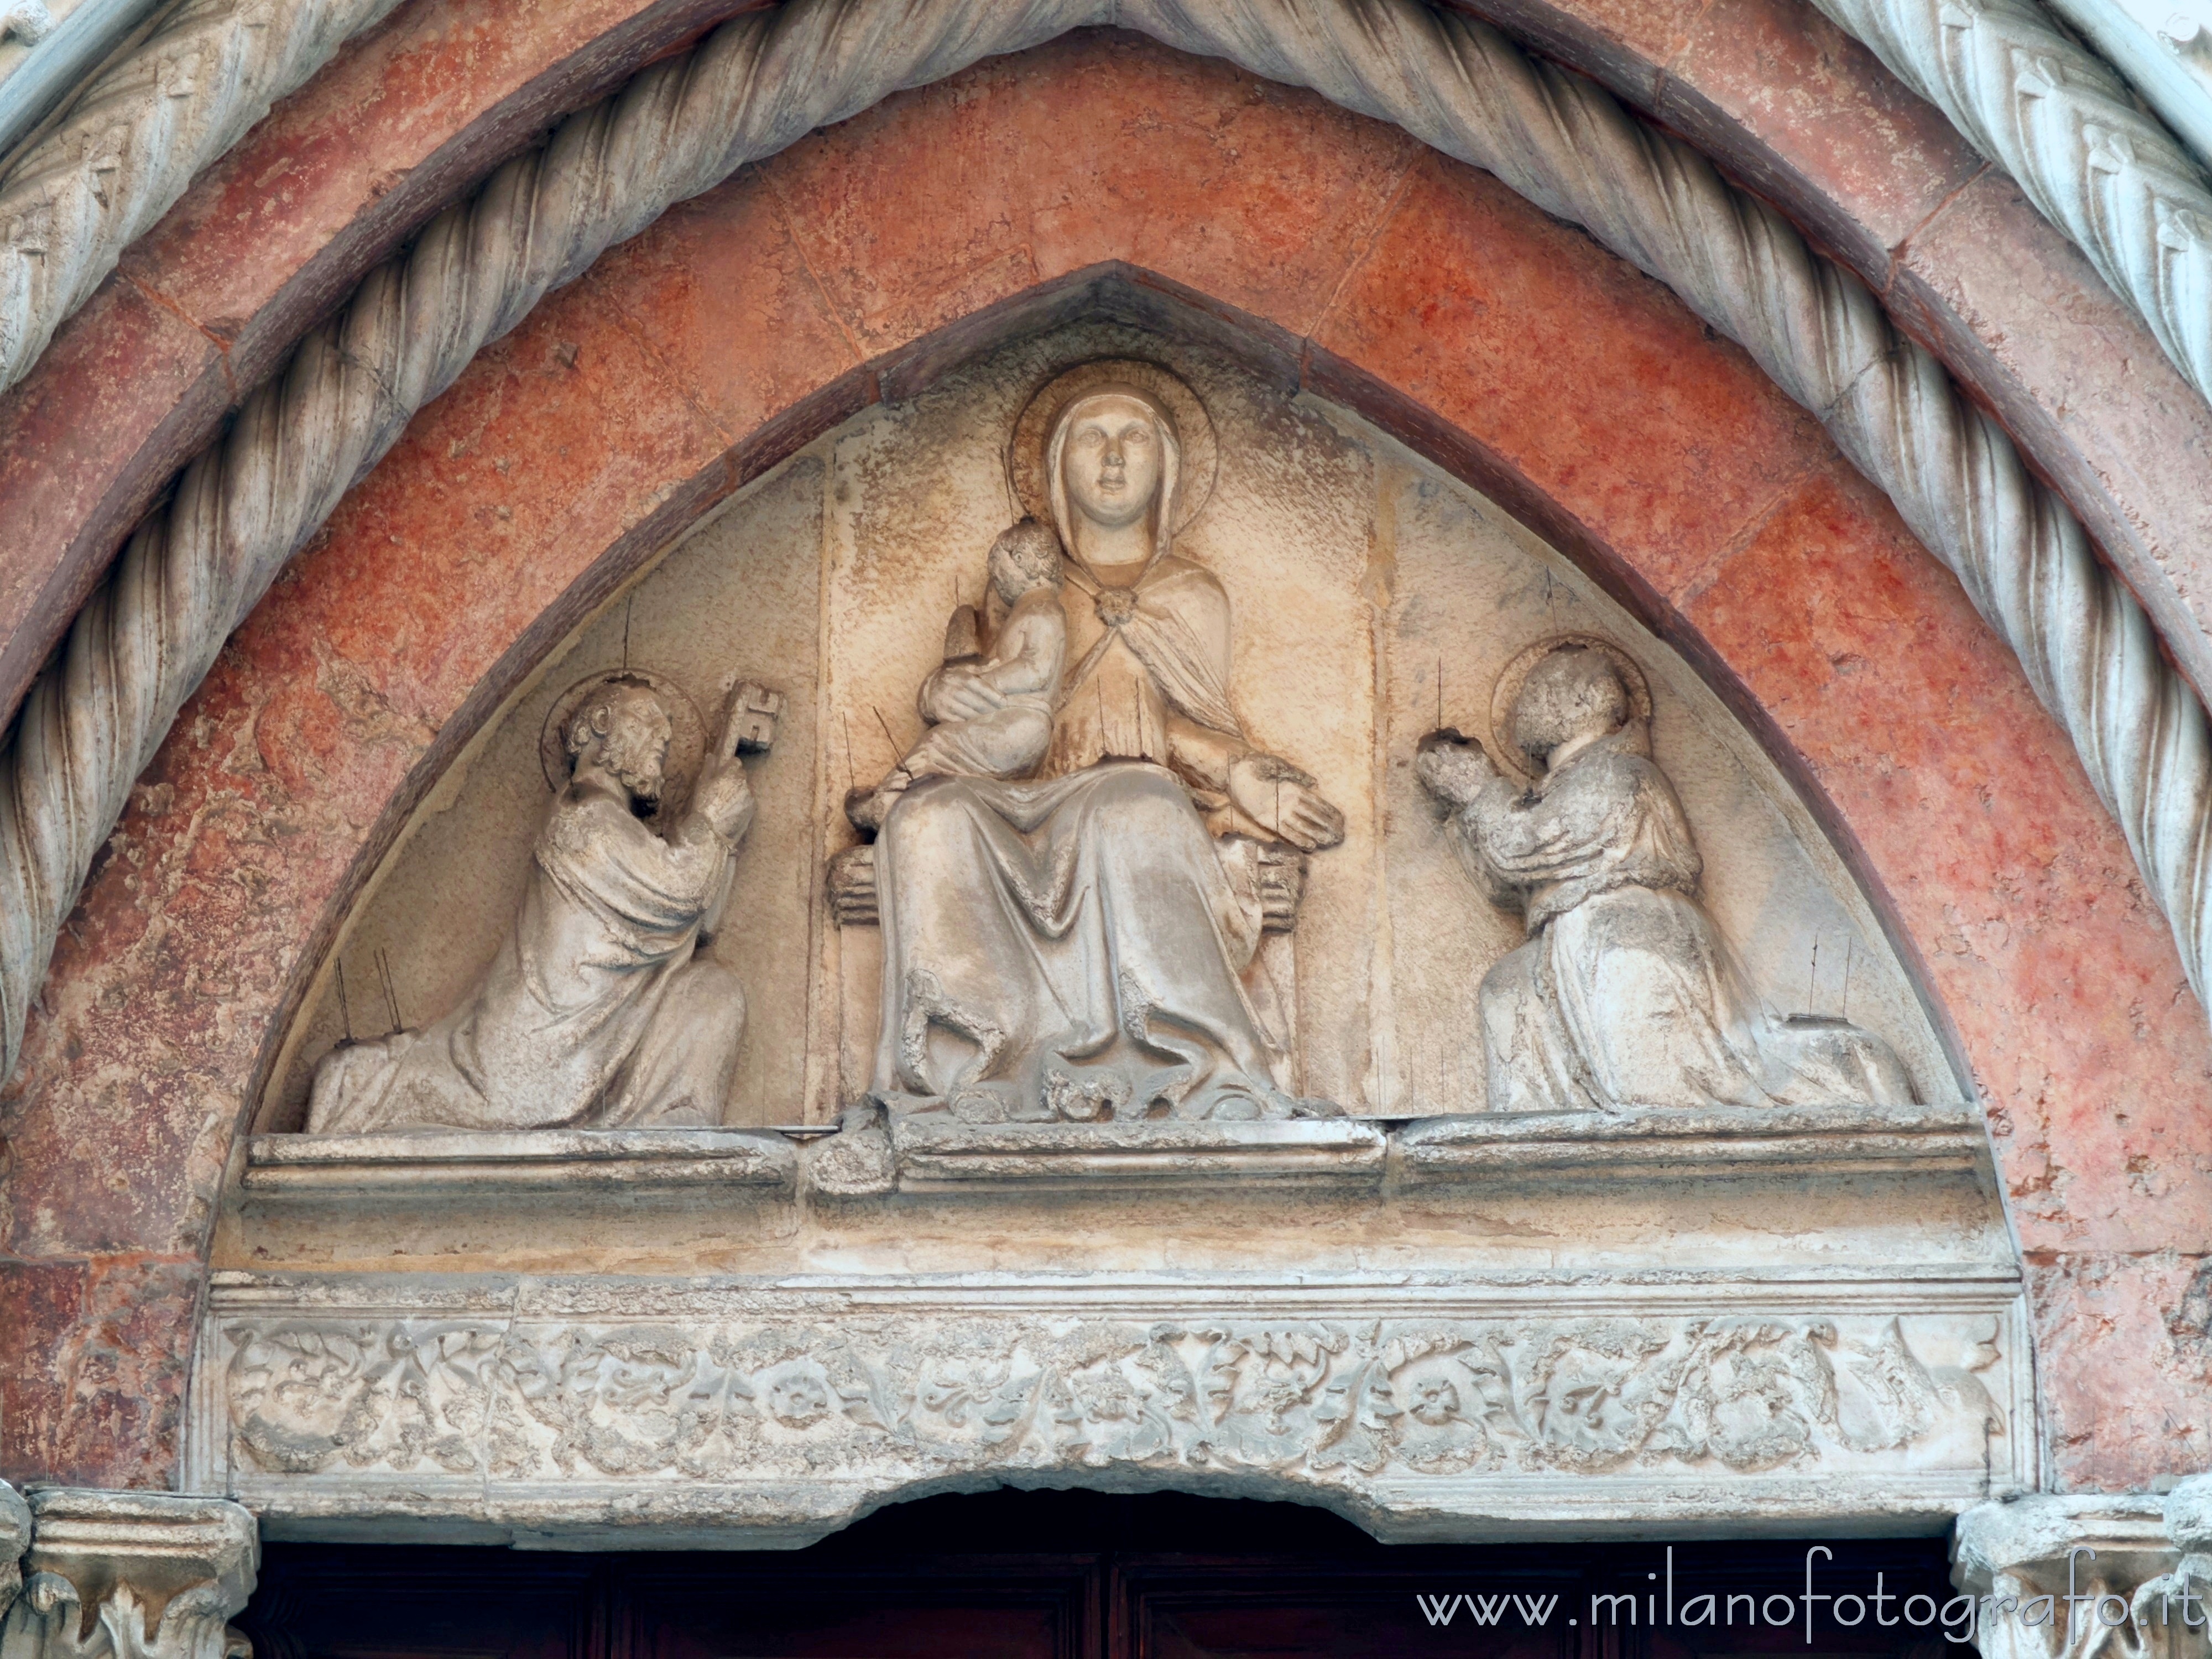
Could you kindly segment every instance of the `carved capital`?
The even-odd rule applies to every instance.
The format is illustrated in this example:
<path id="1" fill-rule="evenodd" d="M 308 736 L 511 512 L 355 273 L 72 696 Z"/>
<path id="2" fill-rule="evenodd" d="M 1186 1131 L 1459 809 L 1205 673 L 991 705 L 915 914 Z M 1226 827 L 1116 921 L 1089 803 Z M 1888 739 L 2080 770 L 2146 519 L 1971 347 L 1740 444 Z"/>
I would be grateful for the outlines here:
<path id="1" fill-rule="evenodd" d="M 2158 1659 L 2201 1659 L 2212 1650 L 2212 1475 L 2200 1475 L 2181 1481 L 2166 1500 L 2166 1528 L 2179 1557 L 2171 1571 L 2147 1583 L 2137 1596 L 2138 1622 L 2177 1609 L 2170 1621 L 2160 1618 L 2158 1627 L 2162 1644 Z M 2184 1616 L 2193 1612 L 2202 1622 L 2190 1626 Z"/>
<path id="2" fill-rule="evenodd" d="M 2212 1489 L 2191 1504 L 2185 1494 L 2212 1483 L 2199 1478 L 2176 1489 L 2176 1503 L 2151 1495 L 2040 1497 L 1980 1506 L 1960 1517 L 1954 1541 L 1954 1582 L 1977 1600 L 1974 1642 L 1985 1659 L 2206 1659 L 2212 1652 L 2212 1609 L 2205 1601 L 2212 1585 Z"/>
<path id="3" fill-rule="evenodd" d="M 28 1545 L 31 1533 L 30 1511 L 21 1498 L 6 1482 L 0 1482 L 0 1620 L 3 1620 L 21 1585 L 21 1559 Z"/>
<path id="4" fill-rule="evenodd" d="M 250 1659 L 250 1644 L 226 1622 L 243 1608 L 254 1584 L 258 1554 L 257 1523 L 250 1512 L 229 1501 L 155 1493 L 52 1489 L 33 1492 L 28 1506 L 30 1536 L 21 1592 L 0 1626 L 0 1659 Z M 0 1505 L 0 1553 L 4 1553 L 7 1521 Z"/>

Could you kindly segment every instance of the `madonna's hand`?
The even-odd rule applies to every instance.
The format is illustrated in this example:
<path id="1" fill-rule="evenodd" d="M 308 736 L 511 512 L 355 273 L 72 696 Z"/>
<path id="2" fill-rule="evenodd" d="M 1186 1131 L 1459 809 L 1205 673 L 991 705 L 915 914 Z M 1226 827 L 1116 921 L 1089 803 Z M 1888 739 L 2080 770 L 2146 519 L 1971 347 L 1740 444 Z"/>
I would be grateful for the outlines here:
<path id="1" fill-rule="evenodd" d="M 1310 852 L 1338 844 L 1344 837 L 1344 815 L 1317 792 L 1313 777 L 1278 757 L 1253 752 L 1230 764 L 1227 789 L 1231 800 L 1247 817 L 1296 846 Z"/>

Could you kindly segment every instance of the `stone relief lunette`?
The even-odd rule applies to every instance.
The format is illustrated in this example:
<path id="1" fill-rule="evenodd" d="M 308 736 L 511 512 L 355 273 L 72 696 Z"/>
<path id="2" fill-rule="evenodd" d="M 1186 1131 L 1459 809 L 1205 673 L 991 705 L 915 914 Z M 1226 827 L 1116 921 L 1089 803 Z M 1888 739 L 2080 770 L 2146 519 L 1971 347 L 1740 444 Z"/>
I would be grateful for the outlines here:
<path id="1" fill-rule="evenodd" d="M 845 1086 L 894 1110 L 981 1123 L 1289 1117 L 1335 1114 L 1334 1103 L 1297 1097 L 1292 999 L 1279 994 L 1261 939 L 1297 925 L 1308 856 L 1342 838 L 1344 817 L 1301 769 L 1253 744 L 1229 692 L 1232 605 L 1222 579 L 1176 549 L 1212 489 L 1217 440 L 1205 403 L 1158 364 L 1117 356 L 1062 370 L 1026 400 L 1004 453 L 1011 495 L 1028 513 L 983 550 L 984 602 L 956 609 L 917 696 L 922 737 L 894 749 L 889 772 L 855 777 L 845 812 L 872 841 L 830 860 L 831 916 L 882 927 L 880 992 Z M 1497 682 L 1488 749 L 1440 732 L 1421 744 L 1414 775 L 1448 810 L 1447 834 L 1486 896 L 1526 922 L 1526 942 L 1508 950 L 1449 1018 L 1492 1111 L 1910 1102 L 1913 1088 L 1887 1043 L 1844 1019 L 1769 1012 L 1698 898 L 1701 859 L 1670 779 L 1650 757 L 1650 695 L 1638 665 L 1610 641 L 1576 635 L 1530 645 Z M 542 750 L 556 799 L 538 839 L 526 890 L 483 975 L 430 1026 L 338 1047 L 314 1068 L 308 1129 L 629 1127 L 719 1124 L 745 1025 L 738 977 L 696 948 L 715 928 L 750 811 L 734 724 L 699 779 L 702 722 L 672 681 L 641 671 L 576 686 L 547 718 Z M 744 717 L 772 729 L 772 693 Z"/>
<path id="2" fill-rule="evenodd" d="M 1379 1475 L 1742 1474 L 1985 1466 L 2007 1417 L 1979 1374 L 2000 1364 L 1996 1319 L 1984 1315 L 1957 1365 L 1924 1362 L 1896 1316 L 1749 1316 L 1161 1322 L 940 1315 L 699 1327 L 418 1320 L 224 1322 L 223 1402 L 239 1476 L 441 1474 L 520 1482 L 654 1477 L 690 1480 L 923 1477 L 970 1471 L 1137 1466 L 1264 1472 L 1339 1486 Z"/>
<path id="3" fill-rule="evenodd" d="M 625 670 L 586 678 L 553 705 L 541 747 L 554 800 L 537 840 L 526 893 L 492 963 L 469 996 L 434 1024 L 336 1048 L 317 1065 L 307 1123 L 310 1133 L 349 1133 L 431 1127 L 496 1130 L 720 1125 L 744 1033 L 745 1000 L 737 974 L 698 950 L 716 927 L 729 895 L 735 858 L 756 811 L 740 751 L 764 752 L 772 744 L 781 695 L 746 682 L 732 687 L 719 744 L 707 753 L 700 716 L 678 687 L 650 672 Z"/>
<path id="4" fill-rule="evenodd" d="M 878 786 L 854 791 L 848 814 L 878 839 L 832 866 L 830 901 L 842 921 L 877 920 L 883 931 L 882 1013 L 871 1094 L 896 1112 L 941 1111 L 969 1121 L 1285 1118 L 1338 1110 L 1285 1091 L 1285 1021 L 1256 950 L 1298 890 L 1286 863 L 1342 840 L 1343 817 L 1301 769 L 1250 744 L 1228 692 L 1232 619 L 1228 593 L 1213 573 L 1176 553 L 1176 537 L 1203 506 L 1213 474 L 1213 437 L 1204 406 L 1184 382 L 1155 364 L 1122 360 L 1080 364 L 1045 386 L 1017 422 L 1008 463 L 1016 497 L 1032 511 L 992 548 L 985 615 L 955 613 L 944 661 L 918 694 L 927 733 Z"/>
<path id="5" fill-rule="evenodd" d="M 1911 1083 L 1884 1040 L 1838 1018 L 1773 1015 L 1751 991 L 1732 951 L 1697 898 L 1703 863 L 1672 782 L 1650 757 L 1651 695 L 1637 664 L 1613 643 L 1589 635 L 1539 641 L 1502 673 L 1492 701 L 1491 748 L 1446 729 L 1423 738 L 1415 764 L 1420 782 L 1443 805 L 1468 870 L 1492 902 L 1525 916 L 1528 939 L 1488 969 L 1479 992 L 1491 1110 L 1554 1112 L 1624 1108 L 1911 1103 Z"/>

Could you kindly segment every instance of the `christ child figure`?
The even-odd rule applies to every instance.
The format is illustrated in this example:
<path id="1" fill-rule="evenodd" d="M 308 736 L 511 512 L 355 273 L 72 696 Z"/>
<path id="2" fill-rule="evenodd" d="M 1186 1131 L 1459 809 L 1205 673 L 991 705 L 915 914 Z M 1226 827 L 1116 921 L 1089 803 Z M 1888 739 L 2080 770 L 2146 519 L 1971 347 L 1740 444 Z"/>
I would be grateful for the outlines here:
<path id="1" fill-rule="evenodd" d="M 927 708 L 938 687 L 957 678 L 995 705 L 979 715 L 934 724 L 873 791 L 855 791 L 848 815 L 861 829 L 878 830 L 900 796 L 915 783 L 935 775 L 1010 781 L 1029 775 L 1045 757 L 1066 653 L 1066 623 L 1061 599 L 1061 547 L 1054 528 L 1027 516 L 997 537 L 988 554 L 988 580 L 1005 611 L 986 653 L 951 655 L 924 685 L 920 701 Z"/>

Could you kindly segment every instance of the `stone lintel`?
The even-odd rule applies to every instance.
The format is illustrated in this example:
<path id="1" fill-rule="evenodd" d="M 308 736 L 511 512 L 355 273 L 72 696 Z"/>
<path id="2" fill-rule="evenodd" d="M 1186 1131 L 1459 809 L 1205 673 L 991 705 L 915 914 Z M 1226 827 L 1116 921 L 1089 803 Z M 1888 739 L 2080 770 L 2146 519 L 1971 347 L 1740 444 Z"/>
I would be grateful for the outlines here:
<path id="1" fill-rule="evenodd" d="M 2033 1400 L 2017 1279 L 1958 1270 L 1942 1277 L 1724 1274 L 979 1274 L 887 1283 L 876 1276 L 648 1279 L 218 1273 L 211 1288 L 187 1432 L 186 1480 L 244 1502 L 287 1537 L 558 1538 L 567 1545 L 781 1547 L 823 1534 L 884 1500 L 1006 1484 L 1177 1491 L 1323 1504 L 1387 1539 L 1444 1542 L 1721 1527 L 1733 1533 L 1940 1530 L 1960 1510 L 2033 1480 Z"/>
<path id="2" fill-rule="evenodd" d="M 616 1193 L 630 1199 L 710 1188 L 756 1189 L 762 1197 L 793 1195 L 802 1183 L 834 1196 L 957 1191 L 978 1196 L 1042 1188 L 1122 1188 L 1227 1181 L 1380 1188 L 1389 1181 L 1411 1185 L 1740 1180 L 1878 1175 L 1944 1179 L 1990 1172 L 1987 1138 L 1975 1107 L 1958 1103 L 1898 1107 L 1645 1108 L 1559 1114 L 1470 1114 L 1407 1120 L 1339 1118 L 1244 1122 L 963 1123 L 946 1117 L 857 1115 L 812 1156 L 805 1178 L 797 1146 L 781 1133 L 754 1129 L 568 1130 L 494 1133 L 460 1131 L 359 1135 L 260 1134 L 251 1138 L 241 1187 L 254 1201 L 479 1199 Z M 882 1177 L 856 1185 L 823 1163 L 823 1153 L 888 1134 L 888 1157 Z"/>

